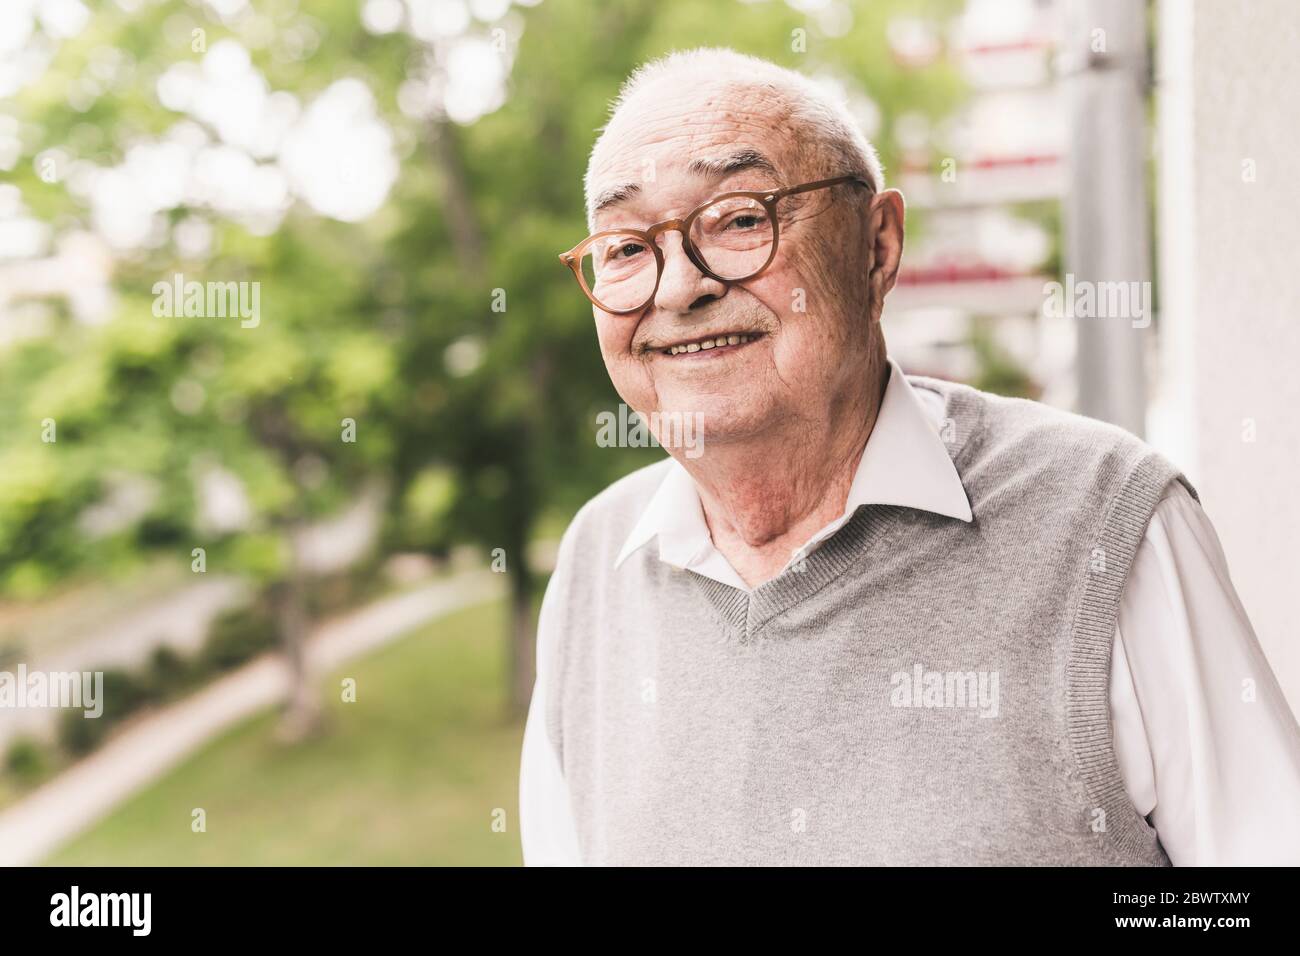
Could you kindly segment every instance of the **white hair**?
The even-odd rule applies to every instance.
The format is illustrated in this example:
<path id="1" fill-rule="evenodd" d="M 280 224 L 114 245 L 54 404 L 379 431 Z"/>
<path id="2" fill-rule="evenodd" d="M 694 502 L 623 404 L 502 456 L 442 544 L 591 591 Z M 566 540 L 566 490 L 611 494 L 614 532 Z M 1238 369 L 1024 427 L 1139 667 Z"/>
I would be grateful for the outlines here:
<path id="1" fill-rule="evenodd" d="M 610 107 L 610 116 L 592 150 L 584 183 L 590 209 L 591 162 L 619 111 L 643 90 L 665 79 L 721 83 L 729 87 L 760 88 L 775 92 L 790 109 L 788 117 L 806 151 L 824 162 L 826 176 L 854 174 L 867 181 L 875 194 L 884 188 L 882 168 L 876 150 L 861 131 L 842 96 L 807 76 L 772 62 L 726 48 L 699 48 L 671 53 L 641 65 L 625 80 Z"/>

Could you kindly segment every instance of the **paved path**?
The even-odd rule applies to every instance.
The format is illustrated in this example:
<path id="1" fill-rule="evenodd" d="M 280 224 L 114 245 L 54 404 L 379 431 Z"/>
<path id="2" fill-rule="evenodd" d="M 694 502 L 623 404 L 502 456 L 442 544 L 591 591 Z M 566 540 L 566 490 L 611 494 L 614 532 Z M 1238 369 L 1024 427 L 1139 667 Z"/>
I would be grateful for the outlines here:
<path id="1" fill-rule="evenodd" d="M 246 581 L 235 577 L 215 575 L 158 597 L 147 599 L 138 606 L 95 622 L 93 626 L 83 625 L 84 632 L 70 641 L 61 642 L 57 650 L 39 651 L 24 659 L 28 671 L 55 673 L 139 668 L 156 648 L 166 645 L 187 658 L 200 650 L 213 619 L 223 611 L 247 603 L 253 591 Z M 62 711 L 50 708 L 0 708 L 0 753 L 12 738 L 23 735 L 52 740 Z"/>
<path id="2" fill-rule="evenodd" d="M 120 802 L 152 782 L 222 730 L 281 701 L 288 690 L 287 673 L 278 655 L 266 655 L 115 736 L 108 744 L 0 814 L 0 866 L 35 865 L 67 841 L 101 819 Z M 504 595 L 504 576 L 478 570 L 379 601 L 321 626 L 309 640 L 308 665 L 317 673 L 328 671 L 400 637 L 419 626 L 448 613 Z"/>

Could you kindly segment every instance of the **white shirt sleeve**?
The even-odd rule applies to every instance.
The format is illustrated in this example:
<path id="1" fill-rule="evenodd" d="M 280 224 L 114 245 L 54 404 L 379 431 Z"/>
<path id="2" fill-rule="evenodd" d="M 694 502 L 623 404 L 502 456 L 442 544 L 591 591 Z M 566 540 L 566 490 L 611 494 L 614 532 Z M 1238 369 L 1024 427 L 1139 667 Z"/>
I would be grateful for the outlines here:
<path id="1" fill-rule="evenodd" d="M 1156 830 L 1167 855 L 1176 866 L 1300 864 L 1300 731 L 1229 578 L 1226 560 L 1209 518 L 1181 484 L 1175 484 L 1159 503 L 1134 560 L 1121 604 L 1112 657 L 1110 699 L 1116 755 L 1129 797 Z"/>
<path id="2" fill-rule="evenodd" d="M 547 610 L 556 579 L 560 572 L 559 565 L 547 590 L 539 617 L 537 640 L 537 675 L 526 721 L 521 758 L 519 799 L 521 842 L 525 866 L 581 866 L 579 846 L 561 765 L 546 728 L 546 705 L 549 683 L 549 649 L 555 639 L 553 614 Z M 561 548 L 560 562 L 565 558 Z"/>

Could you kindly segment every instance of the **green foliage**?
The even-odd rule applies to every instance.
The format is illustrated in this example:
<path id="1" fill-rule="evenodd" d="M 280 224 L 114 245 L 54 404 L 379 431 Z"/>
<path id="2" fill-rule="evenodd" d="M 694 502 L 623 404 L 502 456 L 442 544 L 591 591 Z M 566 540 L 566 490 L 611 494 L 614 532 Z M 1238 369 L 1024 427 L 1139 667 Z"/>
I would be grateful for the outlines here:
<path id="1" fill-rule="evenodd" d="M 48 761 L 44 748 L 37 742 L 29 738 L 17 738 L 10 743 L 6 751 L 4 762 L 4 770 L 15 777 L 20 784 L 28 785 L 32 782 L 42 778 L 48 771 Z"/>
<path id="2" fill-rule="evenodd" d="M 155 648 L 151 655 L 143 679 L 149 698 L 156 700 L 165 700 L 178 696 L 192 686 L 200 672 L 200 668 L 190 663 L 170 646 L 164 645 Z"/>
<path id="3" fill-rule="evenodd" d="M 199 666 L 205 669 L 224 671 L 239 666 L 258 654 L 275 647 L 278 635 L 278 626 L 270 609 L 260 601 L 247 607 L 223 612 L 213 620 L 199 659 Z"/>
<path id="4" fill-rule="evenodd" d="M 141 677 L 120 669 L 103 671 L 102 712 L 98 717 L 89 717 L 80 709 L 63 711 L 58 726 L 58 740 L 63 749 L 74 756 L 84 755 L 99 746 L 119 723 L 153 700 L 152 689 Z"/>
<path id="5" fill-rule="evenodd" d="M 1006 396 L 1037 399 L 1042 389 L 1024 370 L 1021 365 L 1003 351 L 986 327 L 978 324 L 971 335 L 971 343 L 978 365 L 976 373 L 970 384 L 979 389 Z"/>

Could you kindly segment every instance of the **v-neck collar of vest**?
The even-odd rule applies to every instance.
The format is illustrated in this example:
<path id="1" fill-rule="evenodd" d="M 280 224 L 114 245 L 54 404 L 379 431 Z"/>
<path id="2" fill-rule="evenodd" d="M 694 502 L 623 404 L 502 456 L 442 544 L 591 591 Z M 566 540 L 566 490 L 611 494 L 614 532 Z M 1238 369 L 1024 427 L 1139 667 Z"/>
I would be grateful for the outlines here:
<path id="1" fill-rule="evenodd" d="M 899 514 L 913 510 L 900 506 L 870 504 L 859 507 L 852 518 L 802 561 L 752 591 L 745 591 L 691 571 L 687 571 L 737 640 L 751 641 L 765 625 L 840 579 L 846 570 L 875 547 L 887 546 L 887 541 L 905 525 L 897 521 Z M 925 377 L 910 376 L 914 385 L 933 389 L 943 396 L 945 403 L 945 420 L 952 423 L 951 436 L 945 435 L 945 443 L 960 477 L 970 450 L 979 443 L 971 441 L 982 426 L 982 404 L 974 391 L 968 387 Z M 978 515 L 973 515 L 972 527 L 978 524 Z"/>

